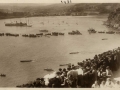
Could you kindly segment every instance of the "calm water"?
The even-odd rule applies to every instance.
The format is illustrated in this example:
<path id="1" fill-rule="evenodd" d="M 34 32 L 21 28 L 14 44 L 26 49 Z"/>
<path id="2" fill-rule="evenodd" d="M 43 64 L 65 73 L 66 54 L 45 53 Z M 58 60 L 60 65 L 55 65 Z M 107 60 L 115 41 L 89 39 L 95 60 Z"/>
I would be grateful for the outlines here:
<path id="1" fill-rule="evenodd" d="M 42 70 L 45 68 L 52 68 L 56 71 L 59 67 L 59 64 L 69 63 L 73 63 L 75 64 L 79 61 L 81 61 L 87 58 L 91 58 L 96 54 L 102 53 L 102 52 L 113 49 L 119 46 L 120 44 L 120 35 L 116 35 L 98 34 L 94 34 L 90 35 L 87 31 L 89 28 L 93 28 L 98 31 L 109 31 L 110 29 L 101 24 L 108 18 L 104 17 L 90 17 L 92 16 L 86 17 L 74 17 L 68 16 L 70 17 L 64 16 L 60 16 L 62 17 L 35 17 L 29 18 L 30 23 L 34 26 L 32 27 L 6 27 L 4 26 L 4 22 L 8 22 L 21 21 L 26 22 L 27 19 L 24 18 L 20 19 L 12 19 L 0 20 L 0 32 L 2 33 L 11 32 L 9 33 L 26 34 L 32 34 L 39 33 L 39 30 L 46 29 L 52 32 L 54 31 L 61 32 L 65 33 L 65 36 L 51 36 L 50 38 L 46 37 L 32 38 L 25 38 L 21 36 L 19 37 L 9 37 L 3 36 L 5 37 L 0 37 L 0 73 L 3 73 L 7 75 L 5 78 L 0 77 L 0 87 L 15 87 L 16 85 L 20 85 L 27 82 L 32 81 L 39 77 L 43 77 L 44 75 L 48 73 L 49 72 Z M 66 33 L 73 30 L 78 30 L 84 35 L 74 36 L 69 35 Z M 27 60 L 31 59 L 36 61 L 29 63 L 20 63 L 20 60 Z M 71 55 L 70 52 L 80 52 L 79 54 Z M 108 40 L 100 40 L 103 38 L 108 38 Z M 44 25 L 40 23 L 44 21 Z"/>

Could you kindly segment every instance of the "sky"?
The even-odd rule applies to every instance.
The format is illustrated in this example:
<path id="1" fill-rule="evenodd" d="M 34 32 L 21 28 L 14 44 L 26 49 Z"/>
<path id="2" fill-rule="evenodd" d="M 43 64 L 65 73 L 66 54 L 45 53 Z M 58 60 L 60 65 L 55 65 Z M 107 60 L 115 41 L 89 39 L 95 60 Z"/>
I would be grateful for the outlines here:
<path id="1" fill-rule="evenodd" d="M 60 0 L 0 0 L 0 3 L 59 3 L 62 1 Z M 120 0 L 72 0 L 72 3 L 112 3 L 112 2 L 116 3 L 120 3 Z M 61 0 L 64 1 L 68 1 L 66 0 Z"/>

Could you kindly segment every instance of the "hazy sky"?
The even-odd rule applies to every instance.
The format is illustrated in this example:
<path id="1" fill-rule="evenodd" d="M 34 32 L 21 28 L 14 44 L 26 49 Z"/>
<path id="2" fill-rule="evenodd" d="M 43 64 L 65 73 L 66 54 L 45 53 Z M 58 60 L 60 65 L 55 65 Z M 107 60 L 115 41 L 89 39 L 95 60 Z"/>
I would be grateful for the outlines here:
<path id="1" fill-rule="evenodd" d="M 60 3 L 62 1 L 60 0 L 0 0 L 0 3 Z M 115 3 L 119 2 L 120 4 L 120 0 L 72 0 L 73 3 L 82 3 L 80 2 L 85 3 L 83 2 L 91 3 L 89 2 L 93 3 L 91 2 L 98 2 L 100 3 L 103 2 L 101 3 L 105 2 L 109 2 L 107 3 L 112 2 L 117 2 Z M 64 1 L 68 1 L 66 0 L 61 0 Z"/>

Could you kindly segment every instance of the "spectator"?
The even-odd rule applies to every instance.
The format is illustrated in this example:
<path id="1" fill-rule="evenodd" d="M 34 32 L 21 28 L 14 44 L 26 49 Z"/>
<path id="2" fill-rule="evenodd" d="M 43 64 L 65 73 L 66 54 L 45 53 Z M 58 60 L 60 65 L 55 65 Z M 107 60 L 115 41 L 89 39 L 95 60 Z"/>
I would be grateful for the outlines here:
<path id="1" fill-rule="evenodd" d="M 102 81 L 100 85 L 100 88 L 105 88 L 105 81 Z"/>
<path id="2" fill-rule="evenodd" d="M 106 68 L 106 74 L 107 78 L 112 78 L 113 74 L 108 65 Z"/>
<path id="3" fill-rule="evenodd" d="M 99 88 L 98 81 L 94 81 L 96 82 L 92 85 L 92 88 Z"/>
<path id="4" fill-rule="evenodd" d="M 107 78 L 107 80 L 105 84 L 105 87 L 108 88 L 113 88 L 114 86 L 114 85 L 110 78 Z"/>

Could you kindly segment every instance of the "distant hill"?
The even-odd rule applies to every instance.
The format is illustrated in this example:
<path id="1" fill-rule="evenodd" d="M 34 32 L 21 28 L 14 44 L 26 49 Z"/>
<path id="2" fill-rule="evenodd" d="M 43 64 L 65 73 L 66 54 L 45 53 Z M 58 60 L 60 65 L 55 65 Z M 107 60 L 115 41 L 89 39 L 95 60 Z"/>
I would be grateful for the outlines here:
<path id="1" fill-rule="evenodd" d="M 22 3 L 18 4 L 18 3 L 15 4 L 5 3 L 1 4 L 0 5 L 0 14 L 1 12 L 0 16 L 5 14 L 6 15 L 5 17 L 15 17 L 32 16 L 54 16 L 69 15 L 67 16 L 71 15 L 73 16 L 90 15 L 107 14 L 109 13 L 120 6 L 120 4 L 116 3 L 75 3 L 65 4 L 61 3 L 55 4 L 43 4 L 45 3 L 37 4 L 28 3 L 24 4 Z M 3 17 L 5 16 L 1 16 Z"/>

